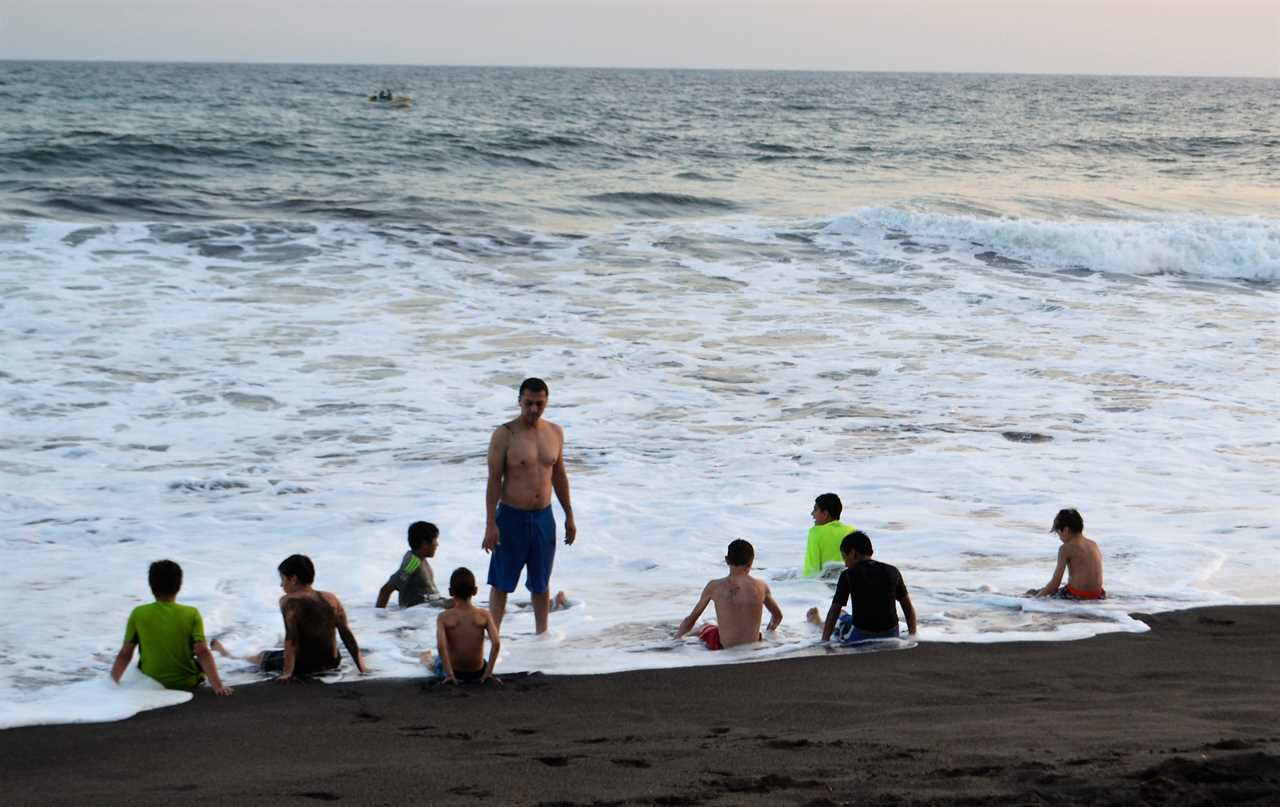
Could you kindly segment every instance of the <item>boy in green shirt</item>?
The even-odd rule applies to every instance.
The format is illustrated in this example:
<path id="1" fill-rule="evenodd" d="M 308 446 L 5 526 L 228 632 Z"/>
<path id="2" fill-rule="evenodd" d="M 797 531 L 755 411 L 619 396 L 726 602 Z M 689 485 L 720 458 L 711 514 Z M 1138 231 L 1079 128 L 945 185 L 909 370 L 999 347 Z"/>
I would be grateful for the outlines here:
<path id="1" fill-rule="evenodd" d="M 129 614 L 123 643 L 111 671 L 112 679 L 118 683 L 132 659 L 135 649 L 141 649 L 140 670 L 169 689 L 193 690 L 200 684 L 202 669 L 216 695 L 229 695 L 233 691 L 221 683 L 212 653 L 206 643 L 201 615 L 194 607 L 178 604 L 175 599 L 182 585 L 182 568 L 170 559 L 151 563 L 149 570 L 149 584 L 157 602 L 137 607 Z"/>
<path id="2" fill-rule="evenodd" d="M 806 546 L 803 568 L 803 577 L 813 577 L 819 575 L 827 564 L 837 564 L 843 569 L 843 558 L 840 552 L 840 545 L 845 536 L 855 531 L 855 527 L 839 522 L 842 511 L 842 502 L 835 493 L 824 493 L 816 498 L 812 514 L 814 525 L 809 531 Z"/>

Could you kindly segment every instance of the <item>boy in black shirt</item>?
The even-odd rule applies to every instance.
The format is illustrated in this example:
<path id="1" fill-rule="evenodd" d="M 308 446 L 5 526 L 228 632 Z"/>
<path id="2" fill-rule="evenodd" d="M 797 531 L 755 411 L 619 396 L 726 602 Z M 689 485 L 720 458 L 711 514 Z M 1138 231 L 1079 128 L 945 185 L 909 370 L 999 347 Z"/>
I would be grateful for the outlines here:
<path id="1" fill-rule="evenodd" d="M 823 625 L 822 641 L 829 641 L 835 633 L 841 644 L 884 638 L 894 638 L 900 635 L 896 604 L 900 602 L 911 636 L 917 633 L 916 615 L 900 573 L 896 567 L 872 560 L 873 548 L 869 537 L 861 531 L 853 531 L 842 540 L 840 550 L 846 566 L 839 579 L 835 594 Z M 807 615 L 808 621 L 820 625 L 818 608 L 811 608 Z M 851 603 L 850 614 L 843 614 L 841 610 L 847 602 Z"/>

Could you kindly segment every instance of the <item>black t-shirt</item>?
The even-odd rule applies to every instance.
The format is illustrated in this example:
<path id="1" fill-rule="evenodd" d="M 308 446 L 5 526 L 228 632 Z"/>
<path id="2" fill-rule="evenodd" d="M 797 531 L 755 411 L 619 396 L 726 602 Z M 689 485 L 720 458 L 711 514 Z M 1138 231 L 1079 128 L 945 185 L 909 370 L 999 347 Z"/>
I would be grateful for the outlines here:
<path id="1" fill-rule="evenodd" d="M 907 590 L 897 567 L 866 558 L 840 575 L 833 601 L 833 608 L 841 608 L 852 599 L 853 625 L 860 630 L 870 632 L 882 632 L 894 629 L 898 624 L 896 603 L 907 596 Z"/>

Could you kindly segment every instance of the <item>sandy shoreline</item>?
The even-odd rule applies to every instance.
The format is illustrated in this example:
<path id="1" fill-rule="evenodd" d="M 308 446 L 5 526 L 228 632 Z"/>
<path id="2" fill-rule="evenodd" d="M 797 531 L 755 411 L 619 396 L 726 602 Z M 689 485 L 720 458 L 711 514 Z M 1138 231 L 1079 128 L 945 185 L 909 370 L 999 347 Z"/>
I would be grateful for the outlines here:
<path id="1" fill-rule="evenodd" d="M 926 644 L 907 651 L 592 676 L 512 676 L 504 687 L 454 690 L 411 680 L 283 687 L 265 684 L 241 688 L 227 701 L 202 691 L 193 702 L 115 723 L 23 728 L 0 732 L 7 804 L 304 804 L 321 802 L 570 805 L 609 804 L 667 805 L 927 803 L 1184 804 L 1275 804 L 1280 785 L 1280 606 L 1237 606 L 1143 616 L 1153 630 L 1142 635 L 1110 634 L 1082 641 L 980 645 Z"/>

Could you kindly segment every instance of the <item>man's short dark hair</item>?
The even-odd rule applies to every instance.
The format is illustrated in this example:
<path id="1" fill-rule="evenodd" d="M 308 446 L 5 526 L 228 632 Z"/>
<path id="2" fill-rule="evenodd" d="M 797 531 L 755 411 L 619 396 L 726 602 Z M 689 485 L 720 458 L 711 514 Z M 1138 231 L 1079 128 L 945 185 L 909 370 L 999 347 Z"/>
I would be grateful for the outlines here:
<path id="1" fill-rule="evenodd" d="M 732 566 L 744 566 L 753 562 L 754 558 L 754 548 L 748 541 L 741 539 L 735 539 L 729 543 L 727 550 L 726 559 L 727 563 Z"/>
<path id="2" fill-rule="evenodd" d="M 1083 518 L 1077 510 L 1073 508 L 1067 508 L 1059 511 L 1056 516 L 1050 531 L 1055 532 L 1065 529 L 1069 532 L 1075 534 L 1083 533 L 1084 525 Z"/>
<path id="3" fill-rule="evenodd" d="M 180 590 L 183 579 L 183 572 L 180 566 L 175 562 L 167 559 L 154 562 L 149 566 L 148 579 L 150 588 L 153 594 L 158 597 L 175 596 Z"/>
<path id="4" fill-rule="evenodd" d="M 477 587 L 474 575 L 467 567 L 459 567 L 453 571 L 450 578 L 449 589 L 450 595 L 459 599 L 468 600 L 477 594 Z"/>
<path id="5" fill-rule="evenodd" d="M 522 397 L 526 391 L 533 393 L 541 392 L 549 395 L 549 390 L 547 384 L 542 379 L 535 377 L 531 377 L 525 379 L 520 385 L 518 393 L 518 398 Z"/>
<path id="6" fill-rule="evenodd" d="M 841 542 L 840 549 L 841 553 L 846 556 L 855 552 L 860 555 L 866 557 L 871 557 L 874 550 L 869 536 L 865 533 L 859 530 L 850 533 L 843 538 Z"/>
<path id="7" fill-rule="evenodd" d="M 297 577 L 300 582 L 305 585 L 311 585 L 315 578 L 315 566 L 309 557 L 299 554 L 294 554 L 282 561 L 278 567 L 279 573 L 285 577 Z"/>
<path id="8" fill-rule="evenodd" d="M 815 507 L 826 512 L 833 520 L 838 520 L 842 512 L 842 503 L 839 497 L 834 493 L 823 493 L 815 499 Z"/>
<path id="9" fill-rule="evenodd" d="M 411 524 L 408 529 L 407 536 L 409 546 L 412 550 L 416 550 L 422 545 L 430 542 L 436 539 L 439 534 L 439 530 L 433 523 L 421 521 L 418 521 Z"/>

